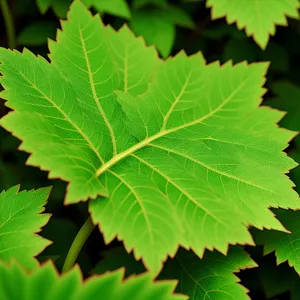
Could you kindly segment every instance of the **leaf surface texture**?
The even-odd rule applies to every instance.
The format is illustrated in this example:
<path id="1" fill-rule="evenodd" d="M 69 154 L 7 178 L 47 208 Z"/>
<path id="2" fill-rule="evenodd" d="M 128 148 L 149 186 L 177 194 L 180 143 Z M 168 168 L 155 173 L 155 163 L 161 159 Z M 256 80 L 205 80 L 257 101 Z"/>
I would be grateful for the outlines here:
<path id="1" fill-rule="evenodd" d="M 248 290 L 240 284 L 239 285 L 240 280 L 234 273 L 238 272 L 243 269 L 250 268 L 257 266 L 255 262 L 240 248 L 233 248 L 229 250 L 227 257 L 217 252 L 207 252 L 202 260 L 192 253 L 181 249 L 176 257 L 172 260 L 168 261 L 160 276 L 161 280 L 163 278 L 179 279 L 179 283 L 177 287 L 177 292 L 187 294 L 191 300 L 221 299 L 228 300 L 233 300 L 237 299 L 244 300 L 249 300 Z"/>
<path id="2" fill-rule="evenodd" d="M 287 261 L 291 267 L 294 267 L 297 273 L 300 274 L 300 228 L 299 230 L 300 222 L 300 212 L 298 211 L 295 212 L 282 210 L 275 211 L 279 219 L 290 232 L 288 233 L 283 232 L 271 231 L 256 232 L 255 237 L 257 244 L 264 245 L 264 253 L 268 254 L 274 251 L 277 259 L 277 263 L 280 264 Z"/>
<path id="3" fill-rule="evenodd" d="M 62 299 L 67 300 L 100 299 L 114 300 L 141 299 L 150 300 L 154 299 L 161 300 L 183 300 L 188 298 L 185 296 L 173 293 L 175 285 L 175 281 L 153 282 L 149 274 L 145 274 L 138 277 L 133 277 L 123 282 L 123 271 L 121 270 L 101 276 L 95 276 L 82 283 L 82 274 L 77 266 L 63 276 L 59 276 L 52 264 L 48 262 L 33 272 L 28 274 L 16 264 L 12 264 L 12 266 L 7 266 L 0 263 L 0 295 L 1 299 L 16 299 L 23 300 L 27 299 L 38 300 L 53 300 Z"/>
<path id="4" fill-rule="evenodd" d="M 44 250 L 51 242 L 35 234 L 48 222 L 50 216 L 47 214 L 40 214 L 43 210 L 50 192 L 49 188 L 45 188 L 37 190 L 25 191 L 18 192 L 19 187 L 16 186 L 0 193 L 0 261 L 5 262 L 11 262 L 13 258 L 28 269 L 32 269 L 38 266 L 38 262 L 34 257 Z"/>
<path id="5" fill-rule="evenodd" d="M 257 267 L 256 263 L 239 247 L 232 247 L 226 256 L 215 251 L 206 253 L 201 260 L 191 251 L 187 251 L 183 249 L 179 250 L 175 258 L 168 260 L 157 279 L 165 279 L 170 278 L 179 280 L 175 291 L 188 295 L 190 299 L 204 300 L 207 299 L 232 299 L 248 300 L 249 298 L 247 294 L 248 290 L 239 284 L 240 280 L 234 273 L 236 273 L 243 269 Z M 134 259 L 132 254 L 127 254 L 123 247 L 118 247 L 106 252 L 102 253 L 103 257 L 95 267 L 94 272 L 98 274 L 102 274 L 108 270 L 112 271 L 124 266 L 126 269 L 126 276 L 141 273 L 145 271 L 141 262 Z"/>
<path id="6" fill-rule="evenodd" d="M 1 94 L 13 111 L 1 120 L 1 125 L 23 141 L 20 148 L 32 154 L 27 163 L 49 171 L 49 178 L 60 178 L 69 182 L 66 203 L 74 203 L 92 198 L 90 210 L 94 223 L 98 223 L 107 244 L 116 237 L 123 240 L 127 251 L 134 249 L 135 259 L 142 258 L 147 268 L 155 274 L 159 272 L 165 259 L 175 254 L 179 245 L 192 249 L 201 258 L 205 249 L 216 249 L 226 254 L 229 243 L 254 244 L 246 226 L 285 230 L 268 207 L 299 208 L 299 200 L 292 183 L 285 174 L 297 164 L 281 151 L 286 148 L 294 133 L 278 128 L 277 123 L 283 114 L 260 105 L 267 64 L 250 64 L 242 63 L 234 66 L 230 63 L 220 66 L 218 62 L 207 65 L 200 53 L 187 57 L 183 52 L 165 62 L 158 59 L 154 48 L 146 47 L 143 40 L 135 37 L 126 26 L 116 33 L 112 28 L 103 26 L 99 16 L 92 17 L 80 2 L 74 1 L 67 21 L 62 23 L 62 30 L 58 32 L 57 41 L 50 43 L 50 65 L 45 59 L 35 56 L 27 50 L 22 53 L 0 49 L 1 73 L 1 82 L 5 89 Z"/>
<path id="7" fill-rule="evenodd" d="M 239 29 L 245 29 L 247 35 L 252 36 L 257 44 L 263 49 L 265 49 L 270 36 L 275 34 L 275 25 L 287 25 L 287 17 L 299 18 L 298 10 L 300 6 L 298 0 L 207 0 L 207 7 L 212 7 L 212 12 L 211 14 L 213 19 L 225 17 L 228 24 L 236 23 Z"/>

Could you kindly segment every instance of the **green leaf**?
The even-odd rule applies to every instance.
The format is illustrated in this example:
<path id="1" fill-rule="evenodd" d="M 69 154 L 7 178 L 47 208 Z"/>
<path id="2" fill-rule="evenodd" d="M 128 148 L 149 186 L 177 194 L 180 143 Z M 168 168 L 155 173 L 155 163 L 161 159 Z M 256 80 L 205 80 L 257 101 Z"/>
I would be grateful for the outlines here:
<path id="1" fill-rule="evenodd" d="M 29 46 L 38 46 L 46 44 L 48 38 L 53 38 L 55 37 L 56 29 L 56 25 L 54 22 L 44 21 L 39 21 L 41 22 L 36 22 L 32 23 L 23 29 L 18 36 L 17 40 L 19 44 Z"/>
<path id="2" fill-rule="evenodd" d="M 265 51 L 261 51 L 261 49 L 249 39 L 229 39 L 224 48 L 223 55 L 223 60 L 226 61 L 232 59 L 234 63 L 237 63 L 246 60 L 249 62 L 260 61 L 270 61 L 270 71 L 284 72 L 288 71 L 289 67 L 289 57 L 287 51 L 283 47 L 276 43 L 272 42 L 269 43 Z"/>
<path id="3" fill-rule="evenodd" d="M 176 279 L 179 281 L 176 292 L 186 294 L 192 299 L 227 299 L 225 295 L 233 295 L 235 299 L 244 300 L 248 300 L 247 290 L 239 284 L 239 279 L 233 274 L 242 269 L 256 267 L 256 263 L 240 248 L 236 247 L 230 249 L 226 256 L 216 252 L 207 252 L 201 260 L 194 254 L 190 251 L 180 249 L 174 259 L 168 260 L 162 272 L 158 277 L 160 279 L 165 279 L 169 278 Z M 124 266 L 126 270 L 126 276 L 142 273 L 144 271 L 142 263 L 135 260 L 132 254 L 128 255 L 122 246 L 108 251 L 104 253 L 104 258 L 99 262 L 94 270 L 95 273 L 102 274 L 108 270 L 112 271 Z"/>
<path id="4" fill-rule="evenodd" d="M 82 284 L 82 274 L 77 266 L 63 276 L 59 276 L 56 270 L 50 262 L 28 274 L 15 263 L 9 266 L 0 263 L 0 299 L 12 299 L 24 300 L 28 299 L 35 300 L 54 300 L 61 299 L 68 300 L 97 299 L 114 300 L 141 299 L 150 300 L 154 299 L 161 300 L 182 300 L 188 298 L 185 296 L 173 293 L 175 285 L 173 281 L 169 281 L 153 282 L 149 274 L 146 274 L 123 281 L 123 271 L 121 270 L 101 276 L 94 276 Z"/>
<path id="5" fill-rule="evenodd" d="M 36 0 L 37 2 L 37 4 L 42 14 L 45 14 L 48 10 L 51 7 L 58 18 L 65 18 L 69 7 L 72 2 L 72 0 Z"/>
<path id="6" fill-rule="evenodd" d="M 300 276 L 300 211 L 293 211 L 295 212 L 281 210 L 277 210 L 276 214 L 278 218 L 287 229 L 290 233 L 279 232 L 275 231 L 260 232 L 256 232 L 255 237 L 257 244 L 264 245 L 264 253 L 268 254 L 274 251 L 277 259 L 277 265 L 287 261 L 292 268 L 293 266 Z"/>
<path id="7" fill-rule="evenodd" d="M 140 10 L 136 11 L 132 11 L 132 19 L 130 22 L 130 26 L 134 32 L 138 36 L 142 36 L 146 41 L 148 45 L 154 45 L 162 56 L 164 58 L 168 57 L 171 52 L 175 39 L 175 33 L 176 33 L 174 24 L 166 18 L 161 16 L 160 10 Z M 148 25 L 151 24 L 151 26 Z"/>
<path id="8" fill-rule="evenodd" d="M 17 119 L 15 124 L 26 135 L 39 136 L 39 141 L 30 138 L 29 144 L 23 143 L 21 149 L 24 145 L 28 152 L 35 152 L 37 141 L 39 145 L 39 154 L 30 156 L 29 163 L 36 165 L 42 164 L 44 169 L 53 170 L 50 174 L 50 178 L 59 177 L 73 183 L 69 186 L 66 203 L 74 203 L 100 194 L 107 195 L 107 189 L 95 174 L 100 162 L 107 161 L 115 154 L 117 145 L 120 152 L 128 146 L 128 142 L 135 143 L 134 137 L 129 141 L 122 123 L 120 106 L 117 102 L 113 91 L 119 89 L 134 95 L 144 93 L 158 61 L 155 50 L 151 48 L 146 48 L 142 39 L 135 39 L 130 31 L 125 27 L 117 33 L 110 28 L 104 28 L 98 17 L 92 18 L 89 12 L 77 1 L 70 13 L 70 21 L 62 24 L 64 32 L 58 32 L 58 43 L 50 42 L 52 65 L 42 58 L 37 58 L 27 50 L 22 54 L 1 49 L 1 53 L 4 53 L 1 68 L 4 75 L 5 69 L 13 76 L 17 75 L 20 81 L 26 83 L 22 85 L 23 94 L 28 84 L 29 93 L 33 92 L 35 96 L 30 98 L 31 103 L 15 101 L 8 105 L 19 109 L 28 116 L 25 127 Z M 4 60 L 12 56 L 15 63 L 19 61 L 25 68 L 27 80 L 20 72 L 16 72 L 10 67 L 6 69 Z M 75 37 L 76 48 L 70 48 L 70 36 Z M 124 133 L 116 136 L 113 131 L 115 127 L 121 128 Z M 91 114 L 93 118 L 92 124 L 96 124 L 99 129 L 97 135 L 90 121 Z M 47 107 L 51 110 L 44 116 L 42 115 Z M 9 115 L 13 118 L 19 118 L 18 113 Z M 82 29 L 88 24 L 87 30 L 83 33 Z M 77 98 L 85 100 L 84 106 Z M 34 126 L 35 121 L 40 123 L 38 127 Z M 18 93 L 17 89 L 12 89 L 12 93 Z M 68 140 L 62 144 L 62 137 Z M 130 55 L 135 49 L 136 55 Z M 26 70 L 33 62 L 32 68 Z M 65 76 L 69 77 L 68 81 L 64 80 Z M 10 93 L 8 90 L 2 94 L 4 98 L 6 92 Z M 99 56 L 104 59 L 99 62 Z M 60 68 L 66 74 L 61 74 Z M 26 92 L 22 97 L 27 98 Z M 36 77 L 40 73 L 44 75 Z M 6 78 L 2 78 L 4 84 Z M 34 86 L 28 82 L 34 82 Z M 7 61 L 8 67 L 11 62 Z M 61 136 L 64 131 L 65 137 Z M 53 147 L 49 147 L 50 142 Z"/>
<path id="9" fill-rule="evenodd" d="M 289 63 L 289 59 L 290 53 L 280 44 L 274 42 L 270 42 L 264 52 L 261 52 L 261 60 L 264 61 L 269 61 L 271 62 L 270 69 L 271 69 L 278 72 L 289 72 L 289 67 L 290 69 Z"/>
<path id="10" fill-rule="evenodd" d="M 165 4 L 167 5 L 162 5 L 158 8 L 137 9 L 132 11 L 132 18 L 130 22 L 130 26 L 137 36 L 142 35 L 145 39 L 148 45 L 155 45 L 159 52 L 162 56 L 164 58 L 168 57 L 171 52 L 175 40 L 175 36 L 176 30 L 175 25 L 191 29 L 193 29 L 195 25 L 191 17 L 183 10 L 177 7 L 171 5 Z"/>
<path id="11" fill-rule="evenodd" d="M 273 265 L 270 264 L 266 265 L 259 265 L 259 280 L 262 286 L 265 293 L 267 299 L 276 299 L 275 297 L 287 292 L 290 292 L 291 300 L 298 300 L 300 297 L 300 279 L 298 274 L 286 264 L 278 266 Z"/>
<path id="12" fill-rule="evenodd" d="M 98 274 L 102 274 L 108 271 L 113 271 L 123 267 L 125 268 L 125 278 L 133 274 L 138 274 L 142 273 L 146 271 L 141 261 L 135 261 L 133 253 L 128 254 L 124 248 L 125 247 L 117 247 L 101 253 L 102 258 L 97 264 L 93 270 L 92 273 Z"/>
<path id="13" fill-rule="evenodd" d="M 132 5 L 135 8 L 140 8 L 148 5 L 149 7 L 150 5 L 159 7 L 163 8 L 168 6 L 169 5 L 167 1 L 168 0 L 133 0 Z"/>
<path id="14" fill-rule="evenodd" d="M 176 25 L 186 28 L 190 29 L 194 29 L 195 28 L 195 24 L 191 17 L 182 9 L 178 7 L 170 5 L 168 5 L 163 11 L 165 15 L 161 16 L 167 19 L 168 19 Z"/>
<path id="15" fill-rule="evenodd" d="M 247 39 L 229 39 L 227 43 L 225 45 L 222 57 L 224 62 L 225 61 L 232 59 L 234 63 L 237 63 L 246 60 L 249 62 L 253 62 L 258 59 L 257 58 L 259 53 L 259 49 L 256 45 L 252 43 Z"/>
<path id="16" fill-rule="evenodd" d="M 266 102 L 266 104 L 278 109 L 285 111 L 286 113 L 285 117 L 281 120 L 280 125 L 294 131 L 300 131 L 300 125 L 299 120 L 300 110 L 299 106 L 300 100 L 300 88 L 296 85 L 291 82 L 287 81 L 276 81 L 272 83 L 271 88 L 272 92 L 276 95 L 273 98 Z M 300 139 L 299 134 L 295 140 L 296 147 L 291 149 L 289 153 L 292 158 L 299 163 L 300 161 L 300 155 L 299 151 L 300 147 Z M 300 170 L 299 165 L 297 168 L 293 169 L 291 173 L 291 177 L 295 180 L 296 184 L 296 189 L 298 193 L 300 190 L 300 184 L 299 186 L 300 178 Z"/>
<path id="17" fill-rule="evenodd" d="M 89 7 L 93 7 L 92 6 L 96 9 L 101 13 L 106 13 L 117 16 L 122 17 L 126 19 L 130 19 L 131 15 L 130 10 L 126 1 L 127 0 L 82 0 L 82 3 Z"/>
<path id="18" fill-rule="evenodd" d="M 39 8 L 42 14 L 46 13 L 46 12 L 50 7 L 53 0 L 36 0 L 37 4 L 37 5 Z"/>
<path id="19" fill-rule="evenodd" d="M 218 62 L 207 65 L 200 54 L 189 57 L 182 53 L 164 62 L 158 59 L 154 49 L 146 47 L 141 39 L 136 39 L 126 26 L 117 33 L 109 27 L 104 27 L 98 16 L 93 17 L 79 1 L 75 1 L 69 14 L 69 20 L 63 23 L 57 37 L 58 41 L 50 43 L 52 64 L 26 50 L 22 53 L 0 49 L 1 73 L 1 83 L 5 89 L 1 96 L 13 110 L 1 120 L 1 125 L 23 141 L 20 148 L 31 154 L 27 163 L 49 171 L 49 178 L 61 178 L 69 183 L 65 203 L 74 203 L 92 198 L 89 207 L 94 223 L 99 225 L 107 244 L 116 237 L 123 241 L 127 252 L 133 249 L 136 260 L 142 258 L 146 268 L 157 274 L 168 255 L 174 256 L 179 245 L 192 249 L 201 258 L 205 249 L 217 249 L 223 253 L 227 252 L 228 244 L 254 244 L 247 226 L 285 230 L 268 207 L 299 208 L 300 204 L 297 193 L 291 189 L 294 185 L 285 174 L 297 164 L 281 151 L 286 148 L 294 133 L 278 128 L 277 123 L 284 113 L 264 107 L 259 107 L 264 90 L 262 86 L 265 80 L 266 64 L 226 64 L 221 67 Z"/>
<path id="20" fill-rule="evenodd" d="M 227 37 L 231 37 L 240 40 L 247 38 L 244 32 L 240 31 L 233 25 L 229 26 L 226 24 L 211 24 L 214 26 L 205 29 L 202 34 L 204 35 L 202 36 L 209 39 L 216 40 L 223 39 Z"/>
<path id="21" fill-rule="evenodd" d="M 282 126 L 291 130 L 300 131 L 299 117 L 300 113 L 300 89 L 297 85 L 287 81 L 276 81 L 272 83 L 271 88 L 272 92 L 276 95 L 271 99 L 266 104 L 283 111 L 287 112 L 284 118 L 280 122 Z"/>
<path id="22" fill-rule="evenodd" d="M 88 8 L 93 7 L 102 13 L 106 13 L 128 19 L 131 17 L 130 10 L 126 1 L 127 0 L 81 0 Z M 73 0 L 37 0 L 37 4 L 40 10 L 44 14 L 51 6 L 56 14 L 59 18 L 65 18 L 67 14 L 68 9 L 72 1 Z"/>
<path id="23" fill-rule="evenodd" d="M 35 190 L 18 192 L 20 186 L 16 186 L 0 193 L 0 261 L 9 262 L 14 259 L 29 269 L 37 267 L 38 263 L 34 257 L 44 250 L 51 242 L 38 236 L 37 234 L 48 221 L 50 216 L 47 214 L 42 214 L 45 205 L 50 192 L 50 188 L 46 188 Z M 1 281 L 3 281 L 3 277 L 0 275 Z"/>
<path id="24" fill-rule="evenodd" d="M 287 26 L 287 16 L 294 18 L 299 18 L 298 10 L 300 7 L 298 0 L 259 0 L 261 1 L 253 0 L 207 0 L 207 7 L 212 8 L 211 14 L 213 19 L 226 17 L 227 23 L 231 24 L 236 22 L 237 26 L 240 30 L 245 28 L 246 34 L 253 37 L 256 43 L 263 49 L 265 49 L 269 39 L 269 36 L 275 34 L 275 25 Z"/>
<path id="25" fill-rule="evenodd" d="M 181 249 L 173 260 L 168 261 L 159 278 L 161 279 L 165 278 L 178 279 L 179 283 L 176 290 L 177 292 L 187 294 L 192 299 L 223 299 L 231 299 L 248 300 L 247 289 L 238 283 L 241 281 L 233 273 L 239 272 L 240 270 L 257 266 L 255 262 L 240 248 L 231 248 L 226 256 L 216 252 L 207 252 L 201 261 L 194 253 Z"/>

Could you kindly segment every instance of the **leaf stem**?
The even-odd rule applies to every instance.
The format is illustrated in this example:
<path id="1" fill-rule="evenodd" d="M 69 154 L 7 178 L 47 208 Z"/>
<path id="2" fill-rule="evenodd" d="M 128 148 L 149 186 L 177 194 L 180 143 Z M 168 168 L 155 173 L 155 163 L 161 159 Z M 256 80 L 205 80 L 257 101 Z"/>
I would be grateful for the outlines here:
<path id="1" fill-rule="evenodd" d="M 76 236 L 70 248 L 63 266 L 62 271 L 64 273 L 70 270 L 76 261 L 77 258 L 83 246 L 88 238 L 95 227 L 91 219 L 91 217 L 89 217 L 83 225 Z"/>
<path id="2" fill-rule="evenodd" d="M 15 49 L 16 45 L 15 31 L 13 21 L 13 17 L 6 0 L 0 0 L 1 1 L 0 3 L 6 29 L 7 36 L 8 40 L 8 44 L 9 48 L 14 49 Z"/>

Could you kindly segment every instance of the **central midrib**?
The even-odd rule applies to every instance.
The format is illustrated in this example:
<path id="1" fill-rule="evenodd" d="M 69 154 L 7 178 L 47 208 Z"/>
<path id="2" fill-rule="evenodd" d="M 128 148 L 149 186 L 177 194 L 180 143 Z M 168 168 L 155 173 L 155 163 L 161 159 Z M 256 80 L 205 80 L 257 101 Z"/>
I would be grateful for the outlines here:
<path id="1" fill-rule="evenodd" d="M 166 130 L 165 128 L 156 134 L 146 139 L 135 145 L 123 152 L 118 154 L 113 157 L 107 162 L 99 168 L 97 169 L 96 174 L 97 177 L 105 172 L 113 166 L 133 153 L 141 149 L 156 140 L 167 135 L 167 134 L 178 131 L 178 130 L 186 128 L 202 122 L 212 116 L 221 109 L 225 105 L 240 91 L 247 81 L 246 79 L 230 96 L 217 107 L 208 114 L 197 120 Z"/>

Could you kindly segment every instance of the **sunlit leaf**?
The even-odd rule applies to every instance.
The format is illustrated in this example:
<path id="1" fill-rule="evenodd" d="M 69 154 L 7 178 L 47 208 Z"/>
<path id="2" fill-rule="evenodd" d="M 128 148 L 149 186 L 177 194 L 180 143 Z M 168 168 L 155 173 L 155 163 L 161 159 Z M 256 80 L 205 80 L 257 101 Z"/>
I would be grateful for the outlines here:
<path id="1" fill-rule="evenodd" d="M 225 17 L 229 24 L 236 23 L 239 29 L 245 29 L 248 36 L 252 36 L 257 44 L 263 49 L 265 49 L 270 36 L 275 34 L 275 25 L 280 25 L 287 26 L 287 17 L 299 18 L 298 10 L 300 5 L 298 0 L 219 0 L 207 0 L 207 7 L 212 8 L 211 14 L 213 19 Z"/>
<path id="2" fill-rule="evenodd" d="M 90 199 L 89 207 L 94 223 L 98 223 L 107 244 L 115 238 L 123 240 L 127 252 L 133 249 L 136 260 L 142 258 L 145 265 L 153 274 L 158 274 L 167 255 L 174 256 L 179 245 L 192 249 L 201 258 L 205 249 L 216 249 L 223 253 L 227 252 L 229 244 L 253 244 L 248 226 L 281 230 L 285 230 L 269 209 L 271 207 L 300 208 L 298 194 L 292 189 L 294 185 L 285 174 L 297 164 L 283 152 L 295 133 L 278 128 L 277 123 L 284 114 L 260 105 L 267 64 L 237 64 L 226 63 L 222 66 L 217 62 L 207 65 L 201 54 L 188 57 L 182 52 L 166 61 L 159 60 L 154 49 L 146 47 L 142 39 L 135 38 L 128 28 L 124 27 L 117 33 L 109 27 L 104 27 L 98 15 L 93 17 L 79 1 L 75 1 L 69 14 L 69 20 L 63 23 L 56 42 L 50 42 L 51 64 L 43 58 L 35 56 L 27 50 L 21 53 L 0 48 L 1 74 L 1 83 L 5 89 L 1 96 L 13 111 L 1 119 L 1 125 L 23 141 L 19 149 L 31 153 L 27 163 L 48 170 L 50 178 L 60 178 L 69 182 L 65 203 L 73 203 Z"/>
<path id="3" fill-rule="evenodd" d="M 49 188 L 45 188 L 37 190 L 26 191 L 18 192 L 19 188 L 20 187 L 16 186 L 0 193 L 0 261 L 9 262 L 13 260 L 16 260 L 27 268 L 29 269 L 37 267 L 38 263 L 34 257 L 45 249 L 51 242 L 37 235 L 37 234 L 41 229 L 49 220 L 49 214 L 40 214 L 43 210 L 50 192 Z M 4 279 L 0 276 L 1 281 Z"/>
<path id="4" fill-rule="evenodd" d="M 154 299 L 161 300 L 180 300 L 187 299 L 185 295 L 174 294 L 175 281 L 163 281 L 153 282 L 149 274 L 146 274 L 123 281 L 123 271 L 120 270 L 112 273 L 107 273 L 102 276 L 94 276 L 82 284 L 82 275 L 78 267 L 76 267 L 66 274 L 59 276 L 56 270 L 51 263 L 47 263 L 33 272 L 28 274 L 16 264 L 9 267 L 0 263 L 0 299 L 37 300 L 56 300 L 60 299 L 69 300 L 95 299 L 116 300 L 125 300 L 129 299 L 134 300 L 150 300 Z"/>

